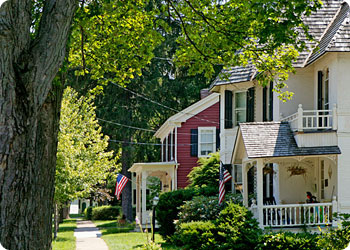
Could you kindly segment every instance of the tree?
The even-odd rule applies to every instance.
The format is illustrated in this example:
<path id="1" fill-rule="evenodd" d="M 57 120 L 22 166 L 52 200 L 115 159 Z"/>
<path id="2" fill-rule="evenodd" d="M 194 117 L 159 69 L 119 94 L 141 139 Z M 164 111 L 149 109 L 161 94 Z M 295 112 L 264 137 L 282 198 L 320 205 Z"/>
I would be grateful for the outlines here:
<path id="1" fill-rule="evenodd" d="M 0 241 L 6 249 L 50 249 L 51 241 L 51 219 L 53 203 L 59 115 L 63 84 L 54 79 L 65 58 L 66 47 L 73 16 L 77 6 L 77 0 L 9 0 L 0 6 L 0 194 Z M 249 60 L 258 61 L 258 69 L 264 72 L 286 71 L 291 69 L 291 61 L 295 56 L 294 50 L 285 50 L 286 45 L 302 44 L 301 40 L 294 41 L 299 33 L 297 28 L 302 27 L 301 18 L 320 6 L 319 0 L 246 1 L 235 0 L 218 2 L 213 0 L 199 1 L 190 0 L 178 1 L 166 0 L 167 5 L 160 11 L 168 11 L 169 16 L 181 24 L 184 36 L 178 41 L 183 44 L 178 53 L 178 61 L 191 68 L 192 72 L 213 72 L 213 64 L 222 64 L 226 66 L 240 65 Z M 124 67 L 125 63 L 142 68 L 148 61 L 138 60 L 143 57 L 142 49 L 146 48 L 145 52 L 150 52 L 158 41 L 144 38 L 150 43 L 140 47 L 140 53 L 135 57 L 124 48 L 124 44 L 140 39 L 136 32 L 128 36 L 140 20 L 147 20 L 146 29 L 152 26 L 156 17 L 156 13 L 149 18 L 149 13 L 137 6 L 145 1 L 120 0 L 106 9 L 116 11 L 115 20 L 123 20 L 119 33 L 111 33 L 128 39 L 116 40 L 122 44 L 114 50 L 127 59 L 110 61 L 115 63 L 112 69 L 124 69 L 113 71 L 112 79 L 126 79 L 141 71 L 131 67 Z M 129 7 L 126 13 L 134 13 L 137 19 L 126 18 L 132 22 L 125 22 L 124 12 L 118 12 L 124 5 Z M 80 2 L 83 4 L 109 4 L 110 1 L 91 0 Z M 103 17 L 97 13 L 96 18 L 101 24 L 99 30 L 103 31 Z M 108 72 L 104 75 L 98 74 L 99 70 L 94 70 L 96 77 L 108 77 Z M 100 62 L 107 61 L 106 53 L 100 53 L 97 58 L 105 57 Z M 143 36 L 152 36 L 155 32 L 141 32 Z M 106 36 L 98 36 L 101 44 Z M 150 59 L 153 55 L 146 54 L 145 58 Z M 112 30 L 114 23 L 107 22 Z M 102 46 L 97 43 L 94 49 L 98 49 Z M 92 67 L 99 67 L 98 63 L 93 63 Z M 83 62 L 85 57 L 81 56 L 79 60 Z M 144 19 L 140 13 L 146 14 Z M 236 53 L 243 49 L 244 53 Z M 217 33 L 214 27 L 219 28 Z"/>
<path id="2" fill-rule="evenodd" d="M 104 183 L 112 171 L 116 170 L 115 161 L 113 157 L 113 151 L 107 151 L 109 136 L 104 136 L 101 132 L 101 127 L 96 119 L 95 108 L 93 102 L 95 97 L 93 95 L 78 98 L 78 93 L 69 87 L 64 90 L 61 110 L 60 127 L 58 138 L 58 144 L 56 170 L 55 187 L 55 227 L 57 230 L 57 221 L 58 208 L 68 202 L 78 198 L 85 198 L 95 191 L 98 184 Z"/>

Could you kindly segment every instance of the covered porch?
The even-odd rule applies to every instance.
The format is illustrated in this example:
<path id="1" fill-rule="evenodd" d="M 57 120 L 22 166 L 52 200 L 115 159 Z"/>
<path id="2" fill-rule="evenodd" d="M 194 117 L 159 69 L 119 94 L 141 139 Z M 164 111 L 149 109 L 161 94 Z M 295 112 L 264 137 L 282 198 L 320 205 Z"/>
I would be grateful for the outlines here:
<path id="1" fill-rule="evenodd" d="M 310 147 L 298 147 L 288 123 L 278 122 L 263 122 L 259 123 L 245 123 L 240 125 L 235 145 L 232 162 L 235 166 L 240 165 L 242 169 L 242 190 L 244 205 L 250 209 L 258 220 L 261 228 L 268 227 L 278 228 L 323 225 L 334 225 L 332 214 L 337 211 L 337 155 L 341 153 L 337 146 Z M 315 203 L 306 197 L 309 191 L 314 197 Z"/>
<path id="2" fill-rule="evenodd" d="M 140 221 L 143 226 L 150 226 L 151 220 L 150 214 L 153 210 L 147 206 L 147 181 L 148 177 L 155 177 L 159 178 L 160 182 L 161 190 L 163 192 L 175 190 L 177 189 L 176 184 L 176 175 L 177 163 L 173 162 L 156 162 L 154 163 L 134 163 L 128 171 L 136 173 L 136 179 L 135 177 L 136 187 L 136 215 Z"/>

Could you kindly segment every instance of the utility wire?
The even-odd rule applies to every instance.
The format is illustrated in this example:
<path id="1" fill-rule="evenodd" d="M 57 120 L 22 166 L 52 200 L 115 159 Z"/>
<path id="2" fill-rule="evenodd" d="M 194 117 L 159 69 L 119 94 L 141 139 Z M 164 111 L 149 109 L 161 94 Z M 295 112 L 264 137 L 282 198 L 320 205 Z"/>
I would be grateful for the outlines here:
<path id="1" fill-rule="evenodd" d="M 204 121 L 215 124 L 221 124 L 218 122 L 212 121 L 198 117 L 197 116 L 196 114 L 188 113 L 175 109 L 163 104 L 153 100 L 145 96 L 127 88 L 113 82 L 107 79 L 104 79 L 110 82 L 112 84 L 120 88 L 133 94 L 134 95 L 144 99 L 157 105 L 175 112 L 189 115 L 193 116 L 196 119 Z"/>
<path id="2" fill-rule="evenodd" d="M 109 141 L 111 142 L 120 143 L 132 144 L 141 145 L 147 145 L 162 146 L 162 144 L 158 143 L 153 143 L 137 142 L 131 142 L 127 141 L 117 140 L 110 139 Z M 165 144 L 168 146 L 188 146 L 197 145 L 199 144 Z"/>

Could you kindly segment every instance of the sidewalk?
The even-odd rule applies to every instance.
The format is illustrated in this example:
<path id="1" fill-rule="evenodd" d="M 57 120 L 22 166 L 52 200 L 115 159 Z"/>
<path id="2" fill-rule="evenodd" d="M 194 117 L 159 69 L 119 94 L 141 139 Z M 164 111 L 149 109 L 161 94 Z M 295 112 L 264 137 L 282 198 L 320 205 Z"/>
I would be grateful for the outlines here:
<path id="1" fill-rule="evenodd" d="M 74 230 L 74 235 L 76 238 L 76 250 L 108 250 L 108 247 L 101 237 L 103 235 L 102 234 L 94 224 L 90 221 L 78 220 L 77 223 L 77 229 Z"/>

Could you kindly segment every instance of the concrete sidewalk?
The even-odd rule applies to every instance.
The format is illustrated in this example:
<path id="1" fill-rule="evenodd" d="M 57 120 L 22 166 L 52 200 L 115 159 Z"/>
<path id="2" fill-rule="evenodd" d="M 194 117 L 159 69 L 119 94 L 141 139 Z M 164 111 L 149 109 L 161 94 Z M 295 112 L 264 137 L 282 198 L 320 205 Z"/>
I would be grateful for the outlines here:
<path id="1" fill-rule="evenodd" d="M 77 220 L 77 229 L 75 229 L 74 235 L 76 238 L 76 250 L 108 250 L 108 247 L 101 237 L 103 235 L 102 234 L 94 224 L 90 221 Z"/>

